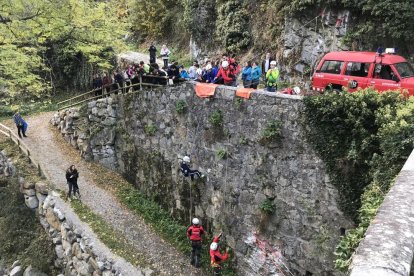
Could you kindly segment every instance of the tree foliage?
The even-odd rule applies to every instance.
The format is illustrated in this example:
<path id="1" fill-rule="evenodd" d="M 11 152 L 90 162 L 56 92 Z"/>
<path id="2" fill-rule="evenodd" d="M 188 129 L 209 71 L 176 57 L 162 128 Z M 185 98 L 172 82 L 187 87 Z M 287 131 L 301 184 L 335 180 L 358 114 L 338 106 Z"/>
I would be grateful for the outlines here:
<path id="1" fill-rule="evenodd" d="M 116 9 L 120 7 L 114 1 L 70 0 L 55 1 L 39 0 L 4 0 L 0 7 L 0 86 L 12 96 L 40 95 L 48 91 L 53 81 L 54 75 L 60 73 L 51 70 L 68 70 L 67 65 L 60 62 L 57 68 L 50 65 L 60 59 L 84 57 L 91 65 L 103 68 L 110 68 L 107 56 L 101 54 L 109 49 L 116 51 L 125 47 L 121 38 L 127 34 L 125 20 L 117 16 Z"/>

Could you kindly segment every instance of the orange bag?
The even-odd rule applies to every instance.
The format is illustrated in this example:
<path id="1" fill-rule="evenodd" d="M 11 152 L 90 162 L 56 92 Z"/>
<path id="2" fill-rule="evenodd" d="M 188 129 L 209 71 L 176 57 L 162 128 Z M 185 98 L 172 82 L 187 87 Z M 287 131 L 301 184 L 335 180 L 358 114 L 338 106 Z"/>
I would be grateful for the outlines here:
<path id="1" fill-rule="evenodd" d="M 236 96 L 237 96 L 248 99 L 250 98 L 250 94 L 256 89 L 250 88 L 241 88 L 236 91 Z"/>

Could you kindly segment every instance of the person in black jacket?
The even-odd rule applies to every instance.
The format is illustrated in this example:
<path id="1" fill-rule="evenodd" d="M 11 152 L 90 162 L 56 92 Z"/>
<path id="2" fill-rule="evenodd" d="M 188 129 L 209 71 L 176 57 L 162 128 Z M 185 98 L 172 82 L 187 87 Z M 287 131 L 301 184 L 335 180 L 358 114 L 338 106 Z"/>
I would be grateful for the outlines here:
<path id="1" fill-rule="evenodd" d="M 150 65 L 152 63 L 156 63 L 156 56 L 157 50 L 155 46 L 154 47 L 154 43 L 151 43 L 151 45 L 148 50 L 150 55 L 150 63 L 149 61 Z"/>
<path id="2" fill-rule="evenodd" d="M 194 180 L 194 176 L 197 176 L 197 178 L 204 178 L 204 176 L 200 171 L 196 170 L 191 170 L 190 167 L 190 159 L 188 156 L 184 156 L 183 159 L 183 161 L 181 163 L 181 171 L 185 177 L 191 176 L 191 180 Z"/>
<path id="3" fill-rule="evenodd" d="M 77 182 L 77 180 L 79 176 L 79 174 L 75 166 L 76 165 L 72 165 L 67 169 L 66 174 L 67 183 L 69 188 L 68 194 L 68 198 L 72 198 L 71 197 L 72 190 L 75 197 L 77 193 L 79 198 L 80 198 L 80 194 L 79 189 Z"/>

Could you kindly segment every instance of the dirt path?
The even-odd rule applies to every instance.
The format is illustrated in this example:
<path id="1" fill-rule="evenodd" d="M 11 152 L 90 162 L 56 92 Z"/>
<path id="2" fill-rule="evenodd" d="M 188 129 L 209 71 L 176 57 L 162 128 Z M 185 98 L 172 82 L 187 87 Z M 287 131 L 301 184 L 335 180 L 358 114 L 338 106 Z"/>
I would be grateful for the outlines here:
<path id="1" fill-rule="evenodd" d="M 123 233 L 135 248 L 137 252 L 130 252 L 133 254 L 144 256 L 151 265 L 150 269 L 154 270 L 156 275 L 202 275 L 201 271 L 194 269 L 189 263 L 189 258 L 180 253 L 174 248 L 155 233 L 143 220 L 121 206 L 119 202 L 108 192 L 95 184 L 92 177 L 93 171 L 89 171 L 86 162 L 70 155 L 65 152 L 65 147 L 71 147 L 67 144 L 65 144 L 55 138 L 55 131 L 50 126 L 49 121 L 52 117 L 53 113 L 44 113 L 27 119 L 29 126 L 28 137 L 22 141 L 30 148 L 33 156 L 43 165 L 44 171 L 48 179 L 60 189 L 67 191 L 65 175 L 65 170 L 72 164 L 76 164 L 80 172 L 80 177 L 78 182 L 82 196 L 82 201 L 97 214 L 99 214 L 107 223 L 111 225 L 117 230 Z"/>

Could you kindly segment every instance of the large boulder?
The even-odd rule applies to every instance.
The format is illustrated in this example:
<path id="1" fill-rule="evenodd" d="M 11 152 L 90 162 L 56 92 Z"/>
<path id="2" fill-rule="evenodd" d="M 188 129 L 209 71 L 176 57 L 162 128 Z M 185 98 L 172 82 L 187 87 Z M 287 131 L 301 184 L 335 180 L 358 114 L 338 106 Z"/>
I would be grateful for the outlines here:
<path id="1" fill-rule="evenodd" d="M 46 216 L 45 214 L 46 219 L 49 224 L 50 225 L 55 229 L 60 229 L 61 225 L 60 221 L 59 220 L 55 214 L 54 215 L 53 209 L 49 208 L 46 211 Z"/>

